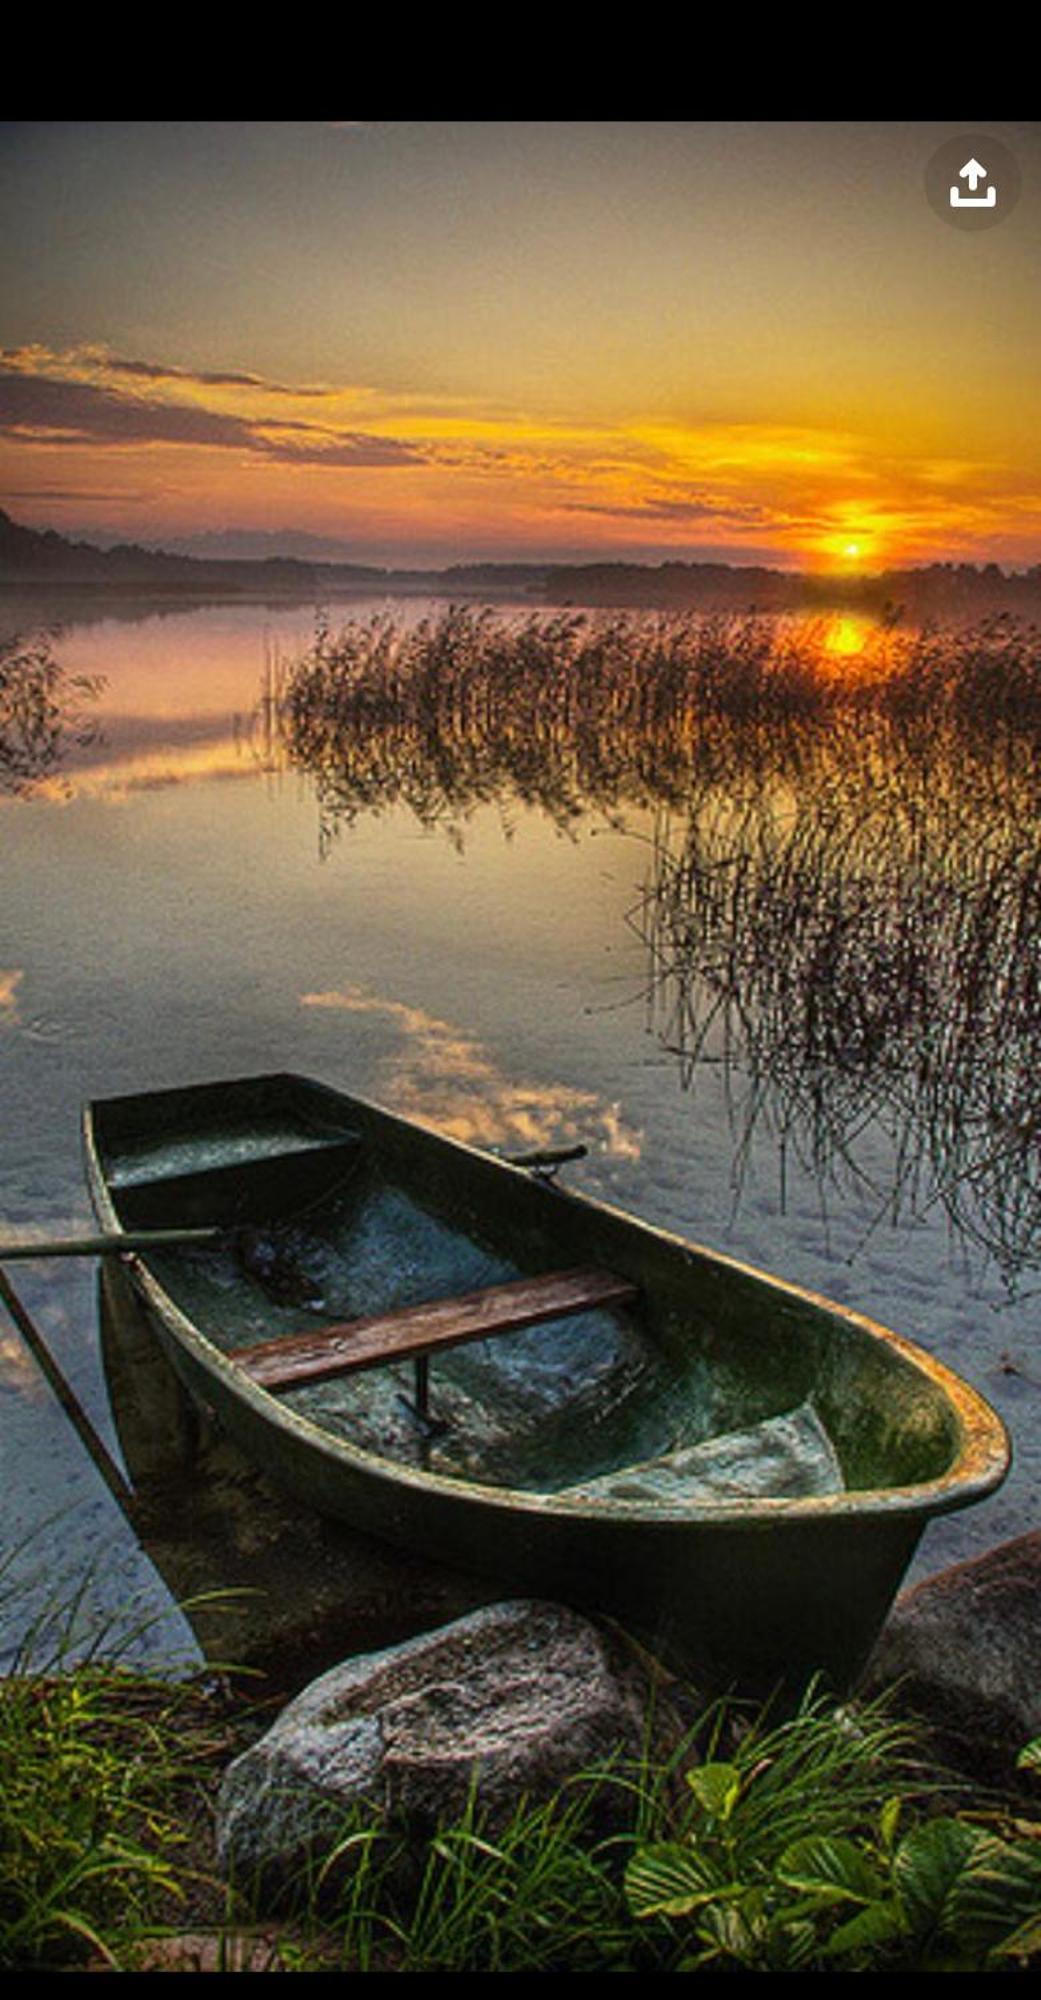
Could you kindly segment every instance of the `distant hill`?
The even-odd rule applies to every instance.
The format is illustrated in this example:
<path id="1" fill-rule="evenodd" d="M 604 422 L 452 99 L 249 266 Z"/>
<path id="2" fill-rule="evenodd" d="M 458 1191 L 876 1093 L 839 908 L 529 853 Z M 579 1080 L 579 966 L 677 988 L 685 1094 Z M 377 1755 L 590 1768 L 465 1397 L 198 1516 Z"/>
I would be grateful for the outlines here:
<path id="1" fill-rule="evenodd" d="M 123 544 L 105 549 L 68 539 L 52 530 L 41 531 L 18 525 L 7 513 L 0 509 L 0 581 L 11 583 L 66 583 L 231 591 L 268 590 L 309 591 L 316 571 L 325 567 L 285 556 L 258 560 L 206 559 Z M 331 573 L 342 574 L 344 582 L 370 590 L 385 574 L 375 567 L 327 566 Z"/>
<path id="2" fill-rule="evenodd" d="M 280 555 L 258 557 L 193 555 L 127 544 L 103 547 L 67 538 L 53 530 L 42 531 L 21 526 L 0 508 L 0 584 L 75 585 L 130 590 L 230 594 L 282 594 L 300 597 L 375 592 L 447 595 L 540 594 L 550 569 L 548 565 L 477 562 L 453 565 L 441 571 L 384 567 Z"/>
<path id="3" fill-rule="evenodd" d="M 316 599 L 361 593 L 524 597 L 552 605 L 782 611 L 843 608 L 879 612 L 887 608 L 914 617 L 977 617 L 1004 610 L 1030 617 L 1041 616 L 1041 566 L 1008 574 L 998 566 L 943 563 L 861 577 L 823 576 L 751 566 L 675 561 L 660 564 L 610 563 L 559 565 L 482 562 L 456 564 L 441 570 L 402 569 L 274 555 L 257 558 L 197 556 L 124 544 L 105 548 L 19 525 L 0 508 L 0 584 L 78 586 L 100 589 L 199 595 L 274 595 Z"/>

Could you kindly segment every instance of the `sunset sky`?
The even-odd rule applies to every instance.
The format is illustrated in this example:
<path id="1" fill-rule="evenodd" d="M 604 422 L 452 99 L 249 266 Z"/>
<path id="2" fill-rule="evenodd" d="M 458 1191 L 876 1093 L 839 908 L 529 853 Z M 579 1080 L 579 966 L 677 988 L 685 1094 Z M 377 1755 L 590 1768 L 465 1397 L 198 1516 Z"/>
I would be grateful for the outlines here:
<path id="1" fill-rule="evenodd" d="M 0 503 L 19 522 L 91 538 L 160 543 L 224 531 L 319 537 L 348 560 L 434 565 L 463 560 L 707 559 L 855 570 L 950 558 L 1023 566 L 1041 560 L 1041 124 L 343 122 L 11 123 L 0 127 L 0 220 L 4 275 L 0 328 Z M 1006 220 L 976 233 L 950 226 L 925 199 L 924 173 L 937 148 L 965 131 L 998 139 L 1019 163 L 1023 195 Z"/>

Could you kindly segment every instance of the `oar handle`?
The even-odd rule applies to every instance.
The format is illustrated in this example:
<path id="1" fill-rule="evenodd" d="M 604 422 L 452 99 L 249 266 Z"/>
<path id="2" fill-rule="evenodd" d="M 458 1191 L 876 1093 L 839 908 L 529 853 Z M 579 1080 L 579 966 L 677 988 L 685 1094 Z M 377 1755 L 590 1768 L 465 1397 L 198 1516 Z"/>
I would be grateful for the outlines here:
<path id="1" fill-rule="evenodd" d="M 589 1150 L 585 1144 L 578 1144 L 573 1146 L 555 1149 L 538 1150 L 523 1154 L 512 1154 L 503 1156 L 508 1164 L 525 1168 L 541 1168 L 555 1166 L 586 1157 Z"/>
<path id="2" fill-rule="evenodd" d="M 0 1246 L 0 1264 L 17 1260 L 120 1254 L 134 1251 L 194 1244 L 201 1246 L 221 1242 L 224 1232 L 215 1228 L 149 1230 L 121 1233 L 107 1233 L 79 1238 L 17 1243 Z"/>

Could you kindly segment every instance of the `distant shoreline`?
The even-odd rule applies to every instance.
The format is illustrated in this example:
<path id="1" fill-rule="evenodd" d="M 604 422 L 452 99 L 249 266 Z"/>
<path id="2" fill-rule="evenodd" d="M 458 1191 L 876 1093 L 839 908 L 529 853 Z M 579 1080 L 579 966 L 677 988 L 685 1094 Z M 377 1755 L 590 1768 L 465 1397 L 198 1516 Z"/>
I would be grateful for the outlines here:
<path id="1" fill-rule="evenodd" d="M 214 560 L 125 545 L 104 549 L 19 525 L 0 508 L 0 593 L 81 594 L 93 602 L 137 600 L 170 604 L 249 602 L 276 605 L 343 602 L 375 598 L 531 603 L 532 608 L 638 610 L 721 613 L 859 612 L 896 619 L 976 620 L 1004 612 L 1030 618 L 1041 617 L 1041 565 L 1015 572 L 996 564 L 941 563 L 871 574 L 824 574 L 702 561 L 553 563 L 473 562 L 426 570 L 279 558 Z"/>

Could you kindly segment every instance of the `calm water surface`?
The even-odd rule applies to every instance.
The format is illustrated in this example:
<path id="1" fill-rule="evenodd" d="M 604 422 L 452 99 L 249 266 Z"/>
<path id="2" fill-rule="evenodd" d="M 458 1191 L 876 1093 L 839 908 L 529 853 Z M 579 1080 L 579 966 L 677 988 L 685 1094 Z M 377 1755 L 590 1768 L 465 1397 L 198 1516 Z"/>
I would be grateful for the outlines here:
<path id="1" fill-rule="evenodd" d="M 1028 1292 L 1011 1301 L 992 1270 L 969 1262 L 939 1211 L 893 1227 L 864 1195 L 824 1188 L 789 1164 L 782 1183 L 776 1145 L 764 1128 L 736 1176 L 734 1131 L 718 1068 L 706 1067 L 691 1088 L 648 1014 L 646 949 L 628 919 L 648 879 L 651 815 L 591 811 L 566 832 L 514 797 L 480 805 L 453 834 L 423 827 L 404 807 L 366 813 L 323 843 L 314 788 L 300 774 L 266 767 L 251 720 L 273 660 L 302 650 L 314 635 L 313 609 L 241 605 L 68 621 L 54 647 L 68 673 L 104 674 L 99 740 L 69 761 L 63 786 L 26 799 L 0 798 L 3 849 L 0 1006 L 3 1100 L 0 1201 L 3 1236 L 67 1235 L 93 1226 L 78 1151 L 80 1105 L 91 1097 L 267 1069 L 297 1069 L 486 1145 L 584 1139 L 590 1158 L 569 1173 L 588 1192 L 853 1304 L 944 1358 L 990 1396 L 1012 1429 L 1018 1464 L 1000 1496 L 928 1530 L 917 1567 L 928 1571 L 1035 1525 L 1036 1303 Z M 132 1646 L 149 1656 L 185 1641 L 167 1593 L 6 1315 L 0 1317 L 0 1397 L 7 1561 L 0 1577 L 0 1642 L 8 1657 L 44 1604 L 81 1590 L 86 1617 L 156 1619 Z M 97 1431 L 119 1456 L 99 1354 L 95 1268 L 87 1261 L 11 1265 L 10 1273 Z"/>

